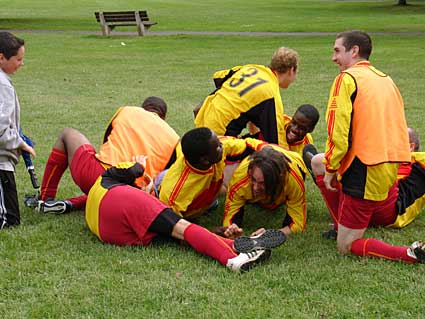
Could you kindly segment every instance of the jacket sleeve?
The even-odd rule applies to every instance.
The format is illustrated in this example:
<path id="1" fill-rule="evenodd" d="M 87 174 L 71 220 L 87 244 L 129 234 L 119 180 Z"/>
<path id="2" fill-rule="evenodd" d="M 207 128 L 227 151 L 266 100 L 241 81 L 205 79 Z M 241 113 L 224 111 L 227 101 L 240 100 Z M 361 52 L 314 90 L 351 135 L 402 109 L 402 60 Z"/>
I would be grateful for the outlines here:
<path id="1" fill-rule="evenodd" d="M 19 123 L 14 123 L 13 118 L 16 111 L 16 94 L 13 87 L 5 85 L 0 85 L 0 148 L 10 150 L 16 150 L 23 141 L 19 134 Z"/>

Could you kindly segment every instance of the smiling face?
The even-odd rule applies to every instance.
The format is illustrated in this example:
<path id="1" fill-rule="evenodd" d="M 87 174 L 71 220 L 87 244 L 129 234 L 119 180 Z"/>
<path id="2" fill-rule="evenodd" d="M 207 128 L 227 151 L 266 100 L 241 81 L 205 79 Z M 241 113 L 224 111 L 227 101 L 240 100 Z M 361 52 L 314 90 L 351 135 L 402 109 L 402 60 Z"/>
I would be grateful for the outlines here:
<path id="1" fill-rule="evenodd" d="M 332 61 L 336 64 L 337 64 L 341 72 L 349 68 L 355 64 L 359 60 L 358 53 L 358 46 L 353 46 L 348 52 L 343 44 L 344 42 L 344 38 L 336 38 L 333 49 Z"/>
<path id="2" fill-rule="evenodd" d="M 264 176 L 262 170 L 258 167 L 254 166 L 250 172 L 250 181 L 252 194 L 254 199 L 258 199 L 264 197 L 266 194 L 266 189 Z"/>
<path id="3" fill-rule="evenodd" d="M 286 137 L 288 144 L 292 144 L 302 140 L 306 135 L 314 130 L 314 126 L 311 120 L 302 113 L 297 111 L 294 115 L 291 121 L 288 125 L 286 131 Z"/>
<path id="4" fill-rule="evenodd" d="M 213 131 L 211 136 L 210 143 L 210 149 L 209 153 L 207 157 L 208 161 L 211 165 L 215 164 L 221 161 L 223 156 L 223 146 L 221 142 L 217 136 Z"/>
<path id="5" fill-rule="evenodd" d="M 23 65 L 23 61 L 25 52 L 25 50 L 24 46 L 21 46 L 18 51 L 16 55 L 12 56 L 8 59 L 2 54 L 0 52 L 0 68 L 7 74 L 13 74 Z"/>

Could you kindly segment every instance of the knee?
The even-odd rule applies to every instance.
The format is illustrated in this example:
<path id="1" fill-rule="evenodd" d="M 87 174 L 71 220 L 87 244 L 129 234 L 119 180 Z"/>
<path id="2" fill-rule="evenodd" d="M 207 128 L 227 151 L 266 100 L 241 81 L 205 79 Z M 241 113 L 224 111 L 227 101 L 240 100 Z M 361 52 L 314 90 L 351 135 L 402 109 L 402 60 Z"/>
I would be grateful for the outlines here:
<path id="1" fill-rule="evenodd" d="M 324 157 L 324 155 L 323 153 L 319 153 L 313 157 L 311 163 L 314 176 L 318 176 L 326 174 L 325 173 L 325 167 L 322 161 Z"/>

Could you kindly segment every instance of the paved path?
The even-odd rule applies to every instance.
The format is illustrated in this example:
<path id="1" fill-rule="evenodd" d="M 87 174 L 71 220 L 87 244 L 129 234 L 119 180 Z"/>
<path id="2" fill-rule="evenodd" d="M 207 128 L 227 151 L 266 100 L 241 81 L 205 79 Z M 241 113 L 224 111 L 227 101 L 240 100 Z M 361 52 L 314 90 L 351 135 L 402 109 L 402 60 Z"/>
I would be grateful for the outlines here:
<path id="1" fill-rule="evenodd" d="M 224 36 L 260 36 L 262 37 L 267 36 L 271 37 L 276 36 L 324 36 L 335 35 L 337 32 L 235 32 L 213 31 L 187 31 L 184 30 L 180 31 L 150 31 L 145 35 L 151 36 L 184 35 L 210 35 L 215 36 L 219 35 Z M 54 30 L 0 30 L 1 31 L 8 31 L 14 33 L 18 33 L 61 34 L 71 34 L 94 35 L 102 35 L 101 31 L 76 31 Z M 409 36 L 418 36 L 425 35 L 425 32 L 367 32 L 372 35 L 386 35 Z M 113 31 L 112 35 L 136 36 L 138 34 L 134 31 Z"/>

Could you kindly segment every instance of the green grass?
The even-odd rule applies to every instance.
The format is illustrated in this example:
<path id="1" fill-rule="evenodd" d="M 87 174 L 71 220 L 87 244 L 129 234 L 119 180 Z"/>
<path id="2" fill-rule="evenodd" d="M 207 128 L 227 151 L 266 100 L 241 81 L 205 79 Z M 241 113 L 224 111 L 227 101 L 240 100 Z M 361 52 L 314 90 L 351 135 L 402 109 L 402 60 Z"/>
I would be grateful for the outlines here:
<path id="1" fill-rule="evenodd" d="M 99 30 L 93 12 L 98 11 L 130 10 L 147 9 L 152 20 L 159 23 L 151 29 L 155 31 L 171 30 L 218 31 L 325 31 L 331 32 L 342 29 L 362 29 L 370 31 L 385 31 L 400 32 L 424 31 L 425 4 L 423 0 L 408 0 L 409 6 L 396 6 L 396 0 L 378 1 L 339 1 L 323 0 L 309 1 L 303 0 L 291 1 L 271 0 L 265 1 L 243 0 L 225 1 L 221 0 L 203 1 L 161 0 L 146 0 L 141 3 L 135 0 L 119 1 L 95 1 L 81 0 L 65 1 L 59 5 L 56 0 L 46 0 L 40 1 L 26 0 L 12 1 L 1 0 L 0 28 L 15 29 L 93 30 Z"/>
<path id="2" fill-rule="evenodd" d="M 195 253 L 187 247 L 171 243 L 148 247 L 118 247 L 101 244 L 86 228 L 82 212 L 62 216 L 40 215 L 22 206 L 22 225 L 14 229 L 0 232 L 0 318 L 7 318 L 333 318 L 422 318 L 425 310 L 421 297 L 425 294 L 423 265 L 408 265 L 380 260 L 341 256 L 336 253 L 335 242 L 320 240 L 320 232 L 327 228 L 330 218 L 317 188 L 308 179 L 308 227 L 305 233 L 292 236 L 284 246 L 276 250 L 267 264 L 243 275 L 233 274 L 214 261 Z M 162 96 L 169 104 L 168 122 L 181 134 L 193 127 L 191 109 L 213 89 L 212 73 L 219 69 L 245 63 L 268 64 L 273 50 L 282 45 L 294 48 L 301 54 L 299 78 L 290 88 L 281 92 L 286 112 L 291 115 L 299 104 L 312 103 L 320 109 L 321 118 L 314 135 L 318 148 L 323 150 L 326 136 L 324 118 L 328 93 L 333 79 L 338 72 L 330 59 L 334 38 L 330 36 L 276 37 L 201 36 L 109 37 L 73 34 L 37 34 L 18 32 L 26 41 L 25 66 L 12 78 L 21 101 L 21 121 L 25 132 L 35 140 L 38 156 L 34 161 L 40 179 L 51 148 L 62 127 L 71 126 L 85 133 L 97 148 L 100 144 L 104 129 L 117 107 L 123 105 L 138 105 L 148 95 Z M 425 142 L 423 77 L 425 44 L 422 36 L 375 35 L 372 61 L 375 66 L 390 74 L 398 85 L 405 100 L 408 124 L 417 129 Z M 425 218 L 421 215 L 413 224 L 402 230 L 372 229 L 366 235 L 397 244 L 407 244 L 423 237 Z M 0 12 L 0 25 L 5 15 L 29 19 L 53 16 L 53 9 L 36 11 L 36 6 L 48 8 L 49 1 L 15 1 Z M 264 213 L 249 205 L 245 225 L 248 232 L 260 226 L 279 227 L 283 214 L 282 210 Z M 17 168 L 17 181 L 20 198 L 33 191 L 22 163 Z M 80 193 L 66 173 L 57 197 L 71 197 Z M 69 8 L 62 6 L 58 13 L 75 17 L 91 2 L 73 1 Z M 222 206 L 213 214 L 202 217 L 198 222 L 209 227 L 220 222 Z M 142 4 L 150 9 L 176 6 L 177 2 L 147 1 Z M 369 3 L 320 1 L 324 5 L 373 5 Z M 194 29 L 214 30 L 215 26 L 206 21 L 204 26 L 193 23 Z M 215 1 L 202 6 L 223 8 L 227 2 Z M 205 11 L 195 11 L 190 16 L 199 23 Z M 374 2 L 376 6 L 392 6 L 392 1 Z M 234 12 L 234 20 L 245 20 L 242 12 Z M 52 23 L 39 28 L 52 29 L 61 25 Z M 288 6 L 293 2 L 281 1 L 280 6 Z M 389 18 L 387 25 L 398 25 Z M 87 29 L 82 21 L 78 29 Z M 305 18 L 315 12 L 306 11 Z M 417 1 L 417 9 L 424 3 Z"/>

